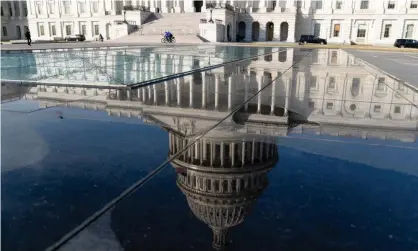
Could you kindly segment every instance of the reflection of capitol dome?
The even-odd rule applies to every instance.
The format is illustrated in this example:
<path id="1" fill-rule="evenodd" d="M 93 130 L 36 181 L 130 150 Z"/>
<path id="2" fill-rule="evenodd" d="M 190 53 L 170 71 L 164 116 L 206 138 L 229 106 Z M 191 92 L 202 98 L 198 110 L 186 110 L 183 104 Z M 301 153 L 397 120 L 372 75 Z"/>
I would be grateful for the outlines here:
<path id="1" fill-rule="evenodd" d="M 194 215 L 209 226 L 213 232 L 213 247 L 218 250 L 224 249 L 226 245 L 226 236 L 228 229 L 243 222 L 245 216 L 250 210 L 255 201 L 261 194 L 268 184 L 267 173 L 276 163 L 278 159 L 278 152 L 275 142 L 265 137 L 250 137 L 250 135 L 241 135 L 217 132 L 212 133 L 198 140 L 190 149 L 173 161 L 173 165 L 177 170 L 177 185 L 186 196 L 189 205 Z M 170 154 L 174 154 L 188 144 L 189 139 L 170 133 Z"/>

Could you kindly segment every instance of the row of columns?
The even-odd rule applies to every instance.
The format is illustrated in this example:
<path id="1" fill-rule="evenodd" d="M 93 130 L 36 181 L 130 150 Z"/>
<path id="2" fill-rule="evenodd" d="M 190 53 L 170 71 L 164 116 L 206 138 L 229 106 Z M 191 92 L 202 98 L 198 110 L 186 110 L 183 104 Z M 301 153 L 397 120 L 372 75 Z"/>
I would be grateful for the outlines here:
<path id="1" fill-rule="evenodd" d="M 223 179 L 219 179 L 210 177 L 201 176 L 194 172 L 188 172 L 188 176 L 182 175 L 178 175 L 179 181 L 188 187 L 192 188 L 198 191 L 204 192 L 217 193 L 234 193 L 244 191 L 262 189 L 267 183 L 267 177 L 264 172 L 260 173 L 253 173 L 250 175 L 241 175 L 241 177 L 232 178 L 234 177 L 226 178 L 229 176 L 223 175 Z"/>
<path id="2" fill-rule="evenodd" d="M 27 17 L 27 6 L 26 1 L 2 1 L 1 4 L 3 12 L 3 16 L 7 16 L 13 18 L 20 18 Z"/>
<path id="3" fill-rule="evenodd" d="M 235 103 L 240 104 L 249 98 L 252 94 L 250 91 L 250 75 L 239 75 L 233 74 L 226 79 L 228 84 L 227 95 L 227 108 L 230 112 L 234 107 Z M 178 106 L 182 105 L 182 88 L 188 81 L 189 89 L 189 108 L 195 108 L 194 100 L 195 101 L 194 93 L 195 87 L 199 87 L 195 83 L 193 75 L 164 82 L 164 87 L 165 105 L 170 107 L 170 85 L 175 85 L 176 89 L 176 97 Z M 219 75 L 214 75 L 214 79 L 210 78 L 206 78 L 206 72 L 198 73 L 202 76 L 201 89 L 201 109 L 207 109 L 208 84 L 213 84 L 208 81 L 210 79 L 214 82 L 214 109 L 219 110 L 220 101 L 219 101 L 221 92 L 220 91 L 220 84 L 221 80 Z M 153 105 L 163 105 L 158 103 L 158 93 L 157 89 L 160 85 L 151 85 L 138 89 L 138 100 L 145 103 L 153 103 Z M 261 75 L 256 76 L 258 94 L 257 95 L 257 113 L 261 113 L 261 108 L 263 101 L 264 91 L 261 91 L 263 87 L 267 84 L 266 77 Z M 285 83 L 286 94 L 285 97 L 285 116 L 289 108 L 291 81 L 292 80 L 286 78 Z M 271 84 L 271 94 L 270 113 L 274 115 L 274 110 L 276 106 L 276 88 L 277 82 Z M 244 81 L 244 100 L 236 100 L 234 95 L 237 91 L 237 85 L 242 84 Z M 277 73 L 272 73 L 272 79 L 277 78 Z M 244 107 L 245 111 L 248 111 L 248 101 Z M 128 90 L 128 100 L 131 97 L 130 90 Z"/>
<path id="4" fill-rule="evenodd" d="M 263 162 L 271 160 L 276 156 L 277 152 L 275 143 L 256 141 L 254 138 L 251 142 L 246 141 L 238 142 L 220 142 L 213 140 L 203 138 L 198 140 L 198 141 L 187 149 L 179 158 L 182 161 L 187 163 L 212 167 L 217 168 L 240 167 L 244 168 L 248 164 L 254 164 L 259 162 Z M 186 147 L 189 143 L 189 140 L 170 133 L 169 136 L 169 142 L 170 154 L 174 154 Z"/>

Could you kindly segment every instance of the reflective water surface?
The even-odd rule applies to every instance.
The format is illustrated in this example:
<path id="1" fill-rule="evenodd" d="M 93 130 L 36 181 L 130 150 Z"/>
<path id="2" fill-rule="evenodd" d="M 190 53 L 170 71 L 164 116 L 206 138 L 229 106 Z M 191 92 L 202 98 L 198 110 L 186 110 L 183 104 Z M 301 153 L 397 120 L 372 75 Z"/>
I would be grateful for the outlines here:
<path id="1" fill-rule="evenodd" d="M 19 85 L 6 81 L 2 86 L 2 245 L 5 250 L 96 250 L 305 250 L 415 250 L 418 246 L 418 168 L 417 126 L 418 122 L 418 92 L 380 72 L 369 68 L 356 58 L 341 50 L 319 50 L 283 48 L 257 48 L 251 59 L 234 62 L 214 53 L 225 64 L 135 88 L 116 88 L 110 85 L 78 86 L 47 82 L 30 85 Z M 137 189 L 83 225 L 82 223 L 135 182 L 161 167 L 169 159 L 169 163 Z M 157 67 L 166 63 L 155 59 L 162 48 L 147 48 L 148 58 Z M 119 76 L 135 75 L 138 69 L 124 68 Z M 185 65 L 192 65 L 192 59 L 183 58 Z M 130 59 L 126 55 L 119 63 L 126 64 Z M 138 83 L 137 79 L 119 84 Z"/>

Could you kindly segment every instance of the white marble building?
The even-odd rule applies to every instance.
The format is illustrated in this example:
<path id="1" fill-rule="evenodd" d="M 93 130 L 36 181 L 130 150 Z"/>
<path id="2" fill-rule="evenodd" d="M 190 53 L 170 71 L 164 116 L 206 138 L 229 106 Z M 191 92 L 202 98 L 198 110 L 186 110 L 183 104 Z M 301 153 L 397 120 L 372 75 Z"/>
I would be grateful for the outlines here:
<path id="1" fill-rule="evenodd" d="M 313 34 L 328 39 L 330 43 L 343 43 L 392 44 L 396 38 L 418 38 L 418 0 L 313 0 L 290 0 L 230 1 L 217 0 L 213 1 L 169 0 L 153 0 L 149 1 L 137 0 L 29 0 L 25 1 L 2 1 L 2 40 L 12 40 L 21 38 L 26 25 L 31 29 L 33 40 L 50 40 L 56 37 L 64 37 L 76 34 L 84 34 L 88 40 L 95 40 L 100 33 L 107 39 L 112 39 L 125 35 L 131 31 L 127 28 L 118 28 L 118 24 L 125 20 L 136 27 L 140 25 L 141 35 L 146 35 L 155 32 L 159 35 L 165 29 L 170 29 L 176 34 L 183 34 L 186 29 L 188 35 L 194 35 L 200 31 L 198 25 L 201 19 L 210 20 L 210 8 L 228 5 L 233 6 L 233 11 L 215 9 L 212 14 L 213 19 L 218 20 L 224 28 L 223 41 L 235 41 L 238 37 L 246 41 L 297 41 L 301 34 Z M 145 25 L 143 23 L 150 20 L 151 13 L 158 13 L 155 20 Z M 200 15 L 191 15 L 192 12 L 207 12 Z M 138 7 L 145 7 L 147 11 L 139 11 Z"/>

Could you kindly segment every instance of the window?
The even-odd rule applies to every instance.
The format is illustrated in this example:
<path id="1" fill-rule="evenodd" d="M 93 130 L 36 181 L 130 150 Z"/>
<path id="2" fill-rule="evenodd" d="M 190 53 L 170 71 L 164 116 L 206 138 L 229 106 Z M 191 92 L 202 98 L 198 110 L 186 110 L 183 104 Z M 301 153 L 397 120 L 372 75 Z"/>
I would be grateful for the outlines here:
<path id="1" fill-rule="evenodd" d="M 399 106 L 395 106 L 394 109 L 394 113 L 401 113 L 401 107 Z"/>
<path id="2" fill-rule="evenodd" d="M 36 2 L 36 7 L 38 15 L 42 15 L 43 13 L 42 2 Z"/>
<path id="3" fill-rule="evenodd" d="M 388 4 L 387 8 L 390 9 L 394 9 L 395 7 L 395 1 L 389 1 Z"/>
<path id="4" fill-rule="evenodd" d="M 98 1 L 93 1 L 92 4 L 92 11 L 93 13 L 97 13 L 99 8 L 99 4 Z"/>
<path id="5" fill-rule="evenodd" d="M 70 2 L 68 1 L 64 1 L 63 4 L 64 10 L 64 14 L 68 14 L 66 15 L 70 14 Z"/>
<path id="6" fill-rule="evenodd" d="M 45 35 L 45 31 L 44 26 L 42 23 L 39 23 L 38 26 L 38 36 L 44 36 Z"/>
<path id="7" fill-rule="evenodd" d="M 340 24 L 336 24 L 334 25 L 334 29 L 333 36 L 335 37 L 339 37 L 340 31 Z"/>
<path id="8" fill-rule="evenodd" d="M 100 31 L 99 33 L 99 24 L 95 24 L 94 27 L 94 35 L 99 35 Z"/>
<path id="9" fill-rule="evenodd" d="M 329 102 L 327 102 L 326 107 L 328 110 L 334 109 L 333 108 L 333 103 Z"/>
<path id="10" fill-rule="evenodd" d="M 8 36 L 7 31 L 7 29 L 4 25 L 2 28 L 2 35 L 4 36 Z"/>
<path id="11" fill-rule="evenodd" d="M 316 1 L 315 2 L 315 9 L 322 9 L 322 0 L 318 0 Z"/>
<path id="12" fill-rule="evenodd" d="M 336 9 L 342 9 L 343 2 L 341 1 L 343 0 L 337 0 L 336 3 Z"/>
<path id="13" fill-rule="evenodd" d="M 4 13 L 3 6 L 1 6 L 1 16 L 4 16 Z"/>
<path id="14" fill-rule="evenodd" d="M 312 76 L 311 79 L 310 89 L 316 89 L 317 85 L 317 76 Z"/>
<path id="15" fill-rule="evenodd" d="M 392 25 L 390 24 L 386 24 L 384 27 L 384 36 L 382 37 L 387 38 L 391 37 L 390 36 L 390 33 Z"/>
<path id="16" fill-rule="evenodd" d="M 414 26 L 413 24 L 408 24 L 406 27 L 405 39 L 406 38 L 412 38 L 413 34 Z"/>
<path id="17" fill-rule="evenodd" d="M 296 0 L 295 3 L 295 7 L 298 8 L 302 8 L 302 0 Z"/>
<path id="18" fill-rule="evenodd" d="M 320 34 L 321 24 L 319 23 L 315 23 L 314 26 L 314 36 L 320 36 Z"/>
<path id="19" fill-rule="evenodd" d="M 55 12 L 55 1 L 49 1 L 48 5 L 48 9 L 50 14 L 54 14 Z"/>
<path id="20" fill-rule="evenodd" d="M 362 24 L 360 24 L 359 26 L 358 24 L 357 37 L 360 38 L 365 38 L 366 36 L 366 25 Z"/>
<path id="21" fill-rule="evenodd" d="M 369 1 L 367 0 L 362 0 L 360 5 L 360 9 L 368 9 L 369 7 Z"/>
<path id="22" fill-rule="evenodd" d="M 86 24 L 84 23 L 82 24 L 80 24 L 80 33 L 84 35 L 88 34 L 86 32 Z"/>
<path id="23" fill-rule="evenodd" d="M 79 13 L 85 13 L 85 2 L 78 2 L 78 5 Z"/>
<path id="24" fill-rule="evenodd" d="M 337 64 L 338 60 L 338 52 L 336 51 L 332 51 L 331 58 L 331 63 L 333 64 Z"/>
<path id="25" fill-rule="evenodd" d="M 374 108 L 374 112 L 376 113 L 380 113 L 381 111 L 381 106 L 379 105 L 375 105 Z"/>
<path id="26" fill-rule="evenodd" d="M 68 36 L 72 34 L 72 29 L 71 25 L 67 24 L 66 26 L 65 24 L 66 35 Z"/>
<path id="27" fill-rule="evenodd" d="M 52 36 L 56 36 L 56 25 L 54 24 L 50 24 L 50 35 Z"/>
<path id="28" fill-rule="evenodd" d="M 336 81 L 334 76 L 330 76 L 329 79 L 328 85 L 328 89 L 333 90 L 335 89 L 335 83 Z"/>
<path id="29" fill-rule="evenodd" d="M 416 0 L 412 0 L 410 4 L 410 8 L 413 9 L 417 9 L 418 7 L 418 1 Z"/>

